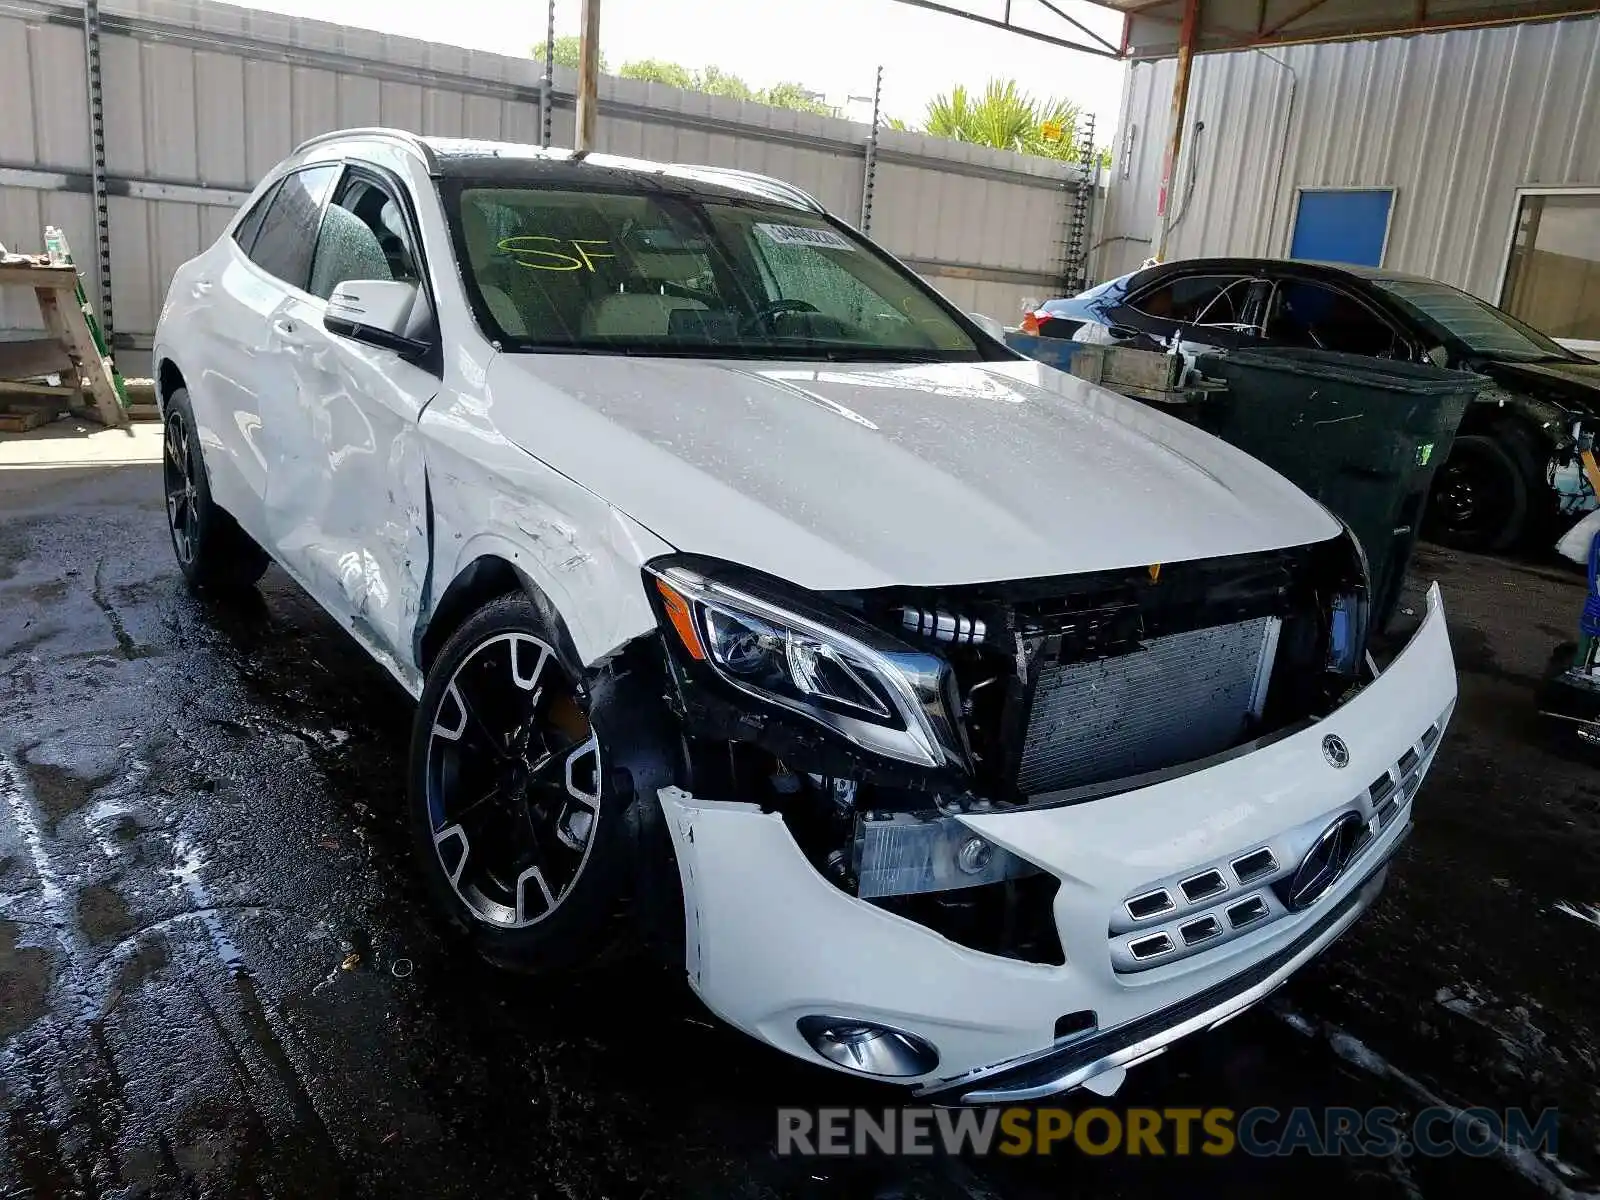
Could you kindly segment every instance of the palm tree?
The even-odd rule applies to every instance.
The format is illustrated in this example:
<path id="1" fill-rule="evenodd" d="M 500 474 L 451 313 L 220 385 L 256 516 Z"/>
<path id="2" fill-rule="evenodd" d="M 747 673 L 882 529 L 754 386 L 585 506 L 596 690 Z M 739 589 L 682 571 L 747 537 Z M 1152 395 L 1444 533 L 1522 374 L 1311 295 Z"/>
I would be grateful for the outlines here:
<path id="1" fill-rule="evenodd" d="M 961 84 L 929 101 L 924 127 L 929 134 L 1017 152 L 1071 160 L 1079 158 L 1075 132 L 1080 109 L 1068 100 L 1051 97 L 1040 101 L 1023 91 L 1014 80 L 990 79 L 980 97 L 975 97 Z"/>

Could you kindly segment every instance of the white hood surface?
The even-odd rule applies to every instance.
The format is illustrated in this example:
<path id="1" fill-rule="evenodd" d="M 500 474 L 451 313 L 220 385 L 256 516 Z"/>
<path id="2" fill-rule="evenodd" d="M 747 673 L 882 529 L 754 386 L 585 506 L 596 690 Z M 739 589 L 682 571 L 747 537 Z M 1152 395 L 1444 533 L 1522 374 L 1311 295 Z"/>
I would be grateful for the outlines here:
<path id="1" fill-rule="evenodd" d="M 743 564 L 816 590 L 988 582 L 1205 558 L 1300 545 L 1335 536 L 1340 526 L 1323 508 L 1262 463 L 1173 418 L 1038 363 L 876 365 L 767 363 L 590 355 L 499 354 L 489 367 L 490 419 L 500 434 L 593 492 L 679 549 Z"/>

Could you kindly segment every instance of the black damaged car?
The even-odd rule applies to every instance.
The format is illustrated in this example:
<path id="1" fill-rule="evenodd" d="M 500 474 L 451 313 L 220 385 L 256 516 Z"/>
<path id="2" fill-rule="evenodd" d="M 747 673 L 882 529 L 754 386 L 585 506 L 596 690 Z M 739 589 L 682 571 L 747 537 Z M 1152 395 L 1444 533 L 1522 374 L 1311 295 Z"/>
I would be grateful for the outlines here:
<path id="1" fill-rule="evenodd" d="M 1421 362 L 1483 374 L 1495 381 L 1469 409 L 1447 461 L 1436 475 L 1424 533 L 1441 544 L 1473 550 L 1504 550 L 1534 538 L 1552 541 L 1572 519 L 1597 505 L 1577 453 L 1600 420 L 1600 364 L 1578 355 L 1508 314 L 1460 290 L 1417 276 L 1355 266 L 1257 259 L 1193 259 L 1152 266 L 1100 285 L 1075 297 L 1050 301 L 1024 318 L 1023 331 L 1043 336 L 1164 350 L 1179 335 L 1183 343 L 1222 348 L 1312 348 Z"/>

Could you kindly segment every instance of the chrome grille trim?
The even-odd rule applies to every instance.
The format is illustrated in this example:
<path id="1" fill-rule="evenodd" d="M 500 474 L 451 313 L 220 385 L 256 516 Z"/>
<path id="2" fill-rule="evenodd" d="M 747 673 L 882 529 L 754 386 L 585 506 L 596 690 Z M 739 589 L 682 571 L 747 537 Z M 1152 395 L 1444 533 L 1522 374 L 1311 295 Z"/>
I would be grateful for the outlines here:
<path id="1" fill-rule="evenodd" d="M 1196 904 L 1227 890 L 1227 884 L 1220 871 L 1214 869 L 1210 869 L 1180 882 L 1180 889 L 1189 903 Z"/>
<path id="2" fill-rule="evenodd" d="M 1135 921 L 1145 921 L 1172 911 L 1176 906 L 1169 893 L 1164 889 L 1157 889 L 1132 898 L 1125 902 L 1125 907 L 1130 917 Z M 1153 906 L 1148 907 L 1143 903 L 1147 901 L 1155 902 Z"/>
<path id="3" fill-rule="evenodd" d="M 1230 925 L 1236 929 L 1242 928 L 1268 915 L 1270 910 L 1265 900 L 1259 896 L 1253 896 L 1229 906 L 1227 914 Z"/>
<path id="4" fill-rule="evenodd" d="M 1174 948 L 1174 944 L 1169 935 L 1163 932 L 1150 935 L 1129 943 L 1129 951 L 1136 960 L 1145 961 L 1170 953 Z"/>
<path id="5" fill-rule="evenodd" d="M 1270 848 L 1263 847 L 1233 860 L 1230 866 L 1236 880 L 1240 885 L 1247 885 L 1275 872 L 1278 866 L 1276 859 Z"/>
<path id="6" fill-rule="evenodd" d="M 1192 957 L 1207 955 L 1238 938 L 1254 934 L 1291 915 L 1278 893 L 1318 834 L 1341 812 L 1356 812 L 1364 818 L 1351 865 L 1369 858 L 1373 845 L 1396 825 L 1406 825 L 1409 807 L 1441 741 L 1447 710 L 1386 770 L 1343 806 L 1276 835 L 1271 841 L 1235 852 L 1215 862 L 1193 864 L 1181 873 L 1150 881 L 1112 912 L 1107 932 L 1112 969 L 1118 975 L 1171 967 Z M 1171 949 L 1157 949 L 1164 935 Z M 1137 943 L 1143 955 L 1133 953 Z"/>

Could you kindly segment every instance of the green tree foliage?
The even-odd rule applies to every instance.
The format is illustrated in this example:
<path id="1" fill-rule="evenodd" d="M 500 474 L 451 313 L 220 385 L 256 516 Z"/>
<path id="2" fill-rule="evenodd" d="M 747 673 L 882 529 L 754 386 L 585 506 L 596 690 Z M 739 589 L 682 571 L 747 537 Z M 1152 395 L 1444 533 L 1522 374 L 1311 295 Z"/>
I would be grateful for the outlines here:
<path id="1" fill-rule="evenodd" d="M 794 82 L 783 82 L 761 92 L 758 97 L 761 102 L 776 107 L 808 112 L 819 115 L 833 115 L 833 110 L 820 100 L 801 84 Z"/>
<path id="2" fill-rule="evenodd" d="M 679 64 L 657 59 L 646 59 L 622 64 L 618 72 L 621 77 L 640 81 L 657 83 L 692 91 L 695 87 L 694 73 Z"/>
<path id="3" fill-rule="evenodd" d="M 581 55 L 581 39 L 575 35 L 555 37 L 553 49 L 553 61 L 555 65 L 579 70 Z M 533 46 L 530 51 L 531 57 L 542 63 L 545 56 L 545 44 L 541 42 Z M 606 73 L 610 70 L 603 51 L 599 55 L 598 63 L 600 72 Z"/>
<path id="4" fill-rule="evenodd" d="M 832 110 L 809 92 L 803 85 L 795 82 L 783 82 L 766 89 L 755 89 L 739 76 L 714 65 L 695 71 L 676 63 L 653 58 L 624 63 L 618 72 L 622 77 L 647 82 L 654 82 L 693 91 L 823 115 L 832 115 Z"/>
<path id="5" fill-rule="evenodd" d="M 932 98 L 927 107 L 924 131 L 931 135 L 1023 153 L 1077 162 L 1081 155 L 1076 136 L 1080 107 L 1057 97 L 1038 99 L 1023 91 L 1014 80 L 990 79 L 981 94 L 974 94 L 961 84 Z"/>

